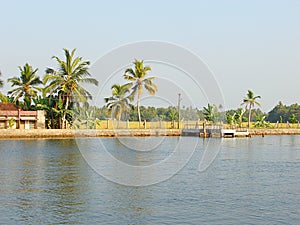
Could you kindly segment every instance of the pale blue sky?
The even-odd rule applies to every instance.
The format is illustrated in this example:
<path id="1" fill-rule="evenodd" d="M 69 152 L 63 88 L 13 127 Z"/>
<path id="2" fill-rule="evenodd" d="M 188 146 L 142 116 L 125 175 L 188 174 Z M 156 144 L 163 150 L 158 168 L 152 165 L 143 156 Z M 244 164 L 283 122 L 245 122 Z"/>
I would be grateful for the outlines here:
<path id="1" fill-rule="evenodd" d="M 42 76 L 45 68 L 56 66 L 51 56 L 55 55 L 62 56 L 62 48 L 78 48 L 78 54 L 94 63 L 107 52 L 121 45 L 137 41 L 154 40 L 174 43 L 184 47 L 195 53 L 207 63 L 214 73 L 224 95 L 227 108 L 235 108 L 239 106 L 248 89 L 252 89 L 256 94 L 261 95 L 262 110 L 268 111 L 281 100 L 286 104 L 300 102 L 299 86 L 300 72 L 300 0 L 211 0 L 204 1 L 190 0 L 182 1 L 170 0 L 160 1 L 156 0 L 146 1 L 95 1 L 57 0 L 47 1 L 31 0 L 21 1 L 1 1 L 0 26 L 1 31 L 0 54 L 0 68 L 2 72 L 2 80 L 19 74 L 17 66 L 23 65 L 27 62 L 40 69 L 38 75 Z"/>

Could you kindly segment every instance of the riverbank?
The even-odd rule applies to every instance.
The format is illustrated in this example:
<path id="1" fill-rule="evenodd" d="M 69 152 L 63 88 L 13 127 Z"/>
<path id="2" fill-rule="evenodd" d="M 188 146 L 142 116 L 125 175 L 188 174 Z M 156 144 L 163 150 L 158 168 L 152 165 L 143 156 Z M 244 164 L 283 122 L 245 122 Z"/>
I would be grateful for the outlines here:
<path id="1" fill-rule="evenodd" d="M 300 135 L 300 129 L 293 129 L 289 128 L 287 129 L 251 129 L 249 132 L 250 135 L 252 136 L 273 135 Z"/>
<path id="2" fill-rule="evenodd" d="M 8 129 L 2 129 L 0 132 L 0 139 L 14 139 L 21 138 L 19 139 L 28 138 L 66 138 L 89 137 L 116 137 L 121 136 L 125 137 L 136 136 L 180 136 L 182 131 L 179 129 L 131 129 L 109 130 L 73 130 L 69 129 L 65 130 L 57 129 L 34 129 L 30 130 Z M 248 133 L 252 136 L 275 135 L 300 135 L 300 129 L 251 129 Z"/>
<path id="3" fill-rule="evenodd" d="M 181 130 L 177 129 L 131 129 L 109 130 L 74 130 L 68 129 L 64 130 L 60 129 L 34 129 L 30 130 L 8 129 L 0 130 L 0 139 L 33 138 L 66 138 L 89 137 L 102 137 L 133 136 L 181 136 Z"/>

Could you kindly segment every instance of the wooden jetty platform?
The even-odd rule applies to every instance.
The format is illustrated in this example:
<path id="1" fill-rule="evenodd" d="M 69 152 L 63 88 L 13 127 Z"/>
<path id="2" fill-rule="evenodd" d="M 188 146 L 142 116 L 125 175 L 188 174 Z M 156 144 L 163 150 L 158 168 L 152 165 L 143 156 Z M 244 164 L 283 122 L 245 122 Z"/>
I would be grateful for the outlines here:
<path id="1" fill-rule="evenodd" d="M 249 137 L 249 133 L 248 129 L 222 129 L 221 132 L 222 133 L 222 137 Z"/>
<path id="2" fill-rule="evenodd" d="M 201 128 L 192 128 L 188 126 L 187 126 L 183 129 L 182 130 L 181 135 L 184 136 L 189 136 L 202 137 L 206 138 L 207 137 L 220 137 L 218 138 L 225 137 L 249 137 L 249 131 L 246 129 L 223 129 L 222 126 L 216 125 L 209 125 L 203 124 L 203 127 Z"/>

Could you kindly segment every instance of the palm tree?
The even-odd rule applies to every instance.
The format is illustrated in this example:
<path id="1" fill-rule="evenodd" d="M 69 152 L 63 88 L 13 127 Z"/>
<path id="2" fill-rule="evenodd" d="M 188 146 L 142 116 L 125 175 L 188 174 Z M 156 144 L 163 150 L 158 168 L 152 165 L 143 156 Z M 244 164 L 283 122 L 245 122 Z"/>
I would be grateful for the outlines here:
<path id="1" fill-rule="evenodd" d="M 134 64 L 134 69 L 130 68 L 126 69 L 125 71 L 124 78 L 132 83 L 132 92 L 130 96 L 131 99 L 133 100 L 137 94 L 137 107 L 139 123 L 139 126 L 141 126 L 140 101 L 143 93 L 143 87 L 151 94 L 149 95 L 154 95 L 155 93 L 158 89 L 157 85 L 153 83 L 154 78 L 156 77 L 152 77 L 146 78 L 147 74 L 147 72 L 151 71 L 151 67 L 147 66 L 144 66 L 144 60 L 140 61 L 136 60 L 132 63 Z"/>
<path id="2" fill-rule="evenodd" d="M 248 116 L 248 129 L 250 129 L 251 117 L 251 113 L 252 107 L 253 109 L 255 105 L 256 105 L 260 107 L 260 103 L 255 100 L 262 98 L 260 97 L 262 96 L 254 96 L 254 93 L 250 90 L 249 89 L 246 97 L 244 97 L 243 102 L 241 105 L 245 105 L 245 108 L 249 107 L 248 108 L 249 111 Z"/>
<path id="3" fill-rule="evenodd" d="M 96 85 L 98 85 L 98 81 L 90 76 L 88 71 L 89 61 L 82 61 L 82 57 L 78 57 L 74 58 L 74 56 L 76 49 L 73 49 L 71 53 L 67 49 L 63 49 L 65 56 L 65 62 L 56 56 L 51 57 L 56 60 L 58 64 L 58 70 L 56 71 L 53 69 L 49 68 L 46 70 L 46 74 L 44 78 L 44 84 L 50 83 L 45 88 L 46 93 L 50 93 L 50 95 L 56 93 L 61 97 L 64 105 L 64 112 L 62 116 L 62 127 L 66 129 L 66 118 L 69 106 L 71 101 L 83 102 L 87 102 L 88 99 L 92 99 L 92 95 L 83 87 L 79 83 L 86 83 Z"/>
<path id="4" fill-rule="evenodd" d="M 132 85 L 131 83 L 123 85 L 115 84 L 111 87 L 112 91 L 112 95 L 111 97 L 105 98 L 106 106 L 108 109 L 109 113 L 113 113 L 114 118 L 116 118 L 119 122 L 123 114 L 125 113 L 127 114 L 131 108 L 133 108 L 131 104 L 130 103 L 130 97 L 125 95 L 129 93 L 129 90 Z"/>
<path id="5" fill-rule="evenodd" d="M 32 97 L 36 97 L 38 92 L 41 91 L 41 88 L 37 86 L 43 82 L 40 79 L 36 74 L 36 73 L 38 69 L 33 69 L 27 62 L 24 67 L 19 67 L 19 68 L 21 75 L 20 77 L 15 77 L 8 79 L 8 82 L 12 82 L 11 87 L 18 86 L 7 93 L 13 97 L 14 97 L 14 103 L 18 101 L 21 97 L 24 97 L 24 106 L 28 109 L 31 105 L 31 101 Z"/>

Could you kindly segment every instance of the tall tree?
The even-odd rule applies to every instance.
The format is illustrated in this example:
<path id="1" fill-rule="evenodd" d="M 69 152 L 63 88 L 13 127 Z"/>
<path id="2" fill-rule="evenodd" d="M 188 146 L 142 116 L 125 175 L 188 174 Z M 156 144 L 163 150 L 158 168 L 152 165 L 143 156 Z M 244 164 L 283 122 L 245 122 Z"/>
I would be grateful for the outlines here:
<path id="1" fill-rule="evenodd" d="M 36 73 L 38 69 L 33 69 L 27 62 L 24 67 L 19 67 L 19 69 L 21 74 L 20 77 L 16 77 L 10 78 L 9 77 L 8 82 L 10 82 L 12 87 L 16 86 L 18 86 L 7 93 L 13 97 L 14 97 L 14 102 L 17 102 L 20 98 L 24 97 L 24 107 L 28 109 L 30 108 L 32 98 L 37 96 L 37 93 L 42 90 L 41 89 L 38 85 L 43 83 L 40 79 L 36 74 Z"/>
<path id="2" fill-rule="evenodd" d="M 133 108 L 131 104 L 130 105 L 130 100 L 128 95 L 126 96 L 130 91 L 129 90 L 132 85 L 131 83 L 123 85 L 115 84 L 111 87 L 112 91 L 112 96 L 107 98 L 105 98 L 106 106 L 108 109 L 110 114 L 113 113 L 114 118 L 116 118 L 119 122 L 123 114 L 129 114 L 130 108 Z"/>
<path id="3" fill-rule="evenodd" d="M 261 96 L 254 96 L 254 93 L 250 90 L 248 90 L 248 92 L 246 96 L 245 98 L 244 96 L 243 103 L 240 105 L 245 105 L 246 109 L 248 106 L 248 127 L 250 130 L 251 116 L 251 112 L 252 110 L 255 106 L 256 105 L 260 107 L 261 106 L 259 102 L 256 100 L 261 98 Z"/>
<path id="4" fill-rule="evenodd" d="M 96 79 L 92 78 L 88 71 L 89 61 L 83 61 L 82 57 L 74 57 L 76 49 L 73 49 L 70 53 L 70 51 L 64 48 L 65 61 L 56 56 L 51 57 L 56 60 L 58 64 L 58 70 L 56 70 L 49 68 L 46 70 L 46 74 L 44 78 L 44 83 L 48 84 L 44 90 L 50 94 L 57 93 L 62 99 L 64 107 L 64 111 L 62 115 L 62 128 L 66 128 L 66 118 L 71 101 L 82 102 L 87 102 L 88 99 L 92 99 L 92 95 L 82 86 L 79 84 L 84 83 L 98 85 L 98 81 Z"/>
<path id="5" fill-rule="evenodd" d="M 143 88 L 144 88 L 151 94 L 149 95 L 154 95 L 155 93 L 158 89 L 157 85 L 152 82 L 156 78 L 154 77 L 148 77 L 147 79 L 147 73 L 152 70 L 150 66 L 144 66 L 144 60 L 140 61 L 136 60 L 132 63 L 134 64 L 134 69 L 130 68 L 126 69 L 125 71 L 124 78 L 129 81 L 130 81 L 132 85 L 132 89 L 131 98 L 133 100 L 137 94 L 137 108 L 138 114 L 139 126 L 141 126 L 141 120 L 140 105 L 141 97 L 143 93 Z"/>

